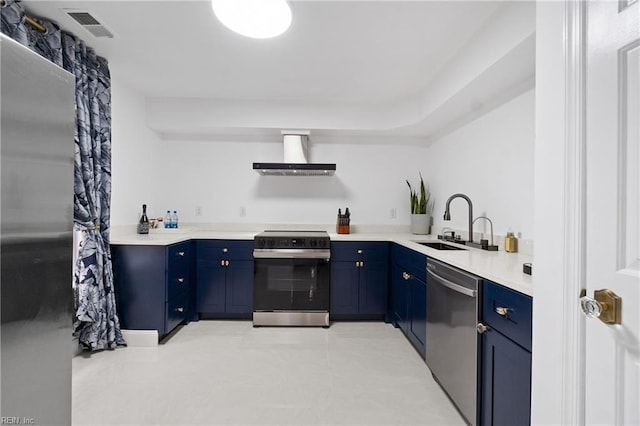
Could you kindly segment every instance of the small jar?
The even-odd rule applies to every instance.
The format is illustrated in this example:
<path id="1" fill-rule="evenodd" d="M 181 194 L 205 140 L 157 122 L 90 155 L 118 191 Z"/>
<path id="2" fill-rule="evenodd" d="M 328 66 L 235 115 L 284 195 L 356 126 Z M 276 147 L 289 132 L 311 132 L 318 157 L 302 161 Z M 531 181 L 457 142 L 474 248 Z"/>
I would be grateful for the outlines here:
<path id="1" fill-rule="evenodd" d="M 518 250 L 518 240 L 515 236 L 513 232 L 507 232 L 505 239 L 505 252 L 516 253 Z"/>

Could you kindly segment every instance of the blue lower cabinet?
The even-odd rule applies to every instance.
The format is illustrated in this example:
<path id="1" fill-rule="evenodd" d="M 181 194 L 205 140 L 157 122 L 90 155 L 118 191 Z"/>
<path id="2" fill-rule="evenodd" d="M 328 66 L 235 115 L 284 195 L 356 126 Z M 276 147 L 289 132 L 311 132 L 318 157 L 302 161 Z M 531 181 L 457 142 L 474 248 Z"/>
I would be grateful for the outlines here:
<path id="1" fill-rule="evenodd" d="M 156 330 L 160 337 L 167 335 L 178 325 L 189 319 L 191 310 L 192 280 L 192 242 L 186 242 L 167 246 L 112 245 L 111 250 L 118 312 L 121 328 L 136 330 Z"/>
<path id="2" fill-rule="evenodd" d="M 388 243 L 376 242 L 332 242 L 331 247 L 331 303 L 330 314 L 332 319 L 361 319 L 384 318 L 387 312 L 388 296 Z"/>
<path id="3" fill-rule="evenodd" d="M 187 312 L 187 292 L 181 292 L 173 297 L 167 302 L 166 311 L 166 330 L 172 330 L 181 323 L 185 320 L 185 316 Z"/>
<path id="4" fill-rule="evenodd" d="M 358 306 L 360 314 L 369 315 L 383 315 L 387 312 L 388 294 L 388 260 L 383 263 L 365 262 L 360 272 L 360 280 L 358 300 L 359 304 Z"/>
<path id="5" fill-rule="evenodd" d="M 414 346 L 424 358 L 426 350 L 425 344 L 426 340 L 426 283 L 413 275 L 408 284 L 408 331 L 407 335 Z"/>
<path id="6" fill-rule="evenodd" d="M 330 311 L 331 315 L 355 315 L 359 313 L 359 300 L 360 270 L 351 262 L 332 262 L 331 267 L 331 304 Z"/>
<path id="7" fill-rule="evenodd" d="M 400 328 L 417 351 L 424 357 L 426 349 L 425 343 L 426 339 L 426 269 L 427 259 L 425 255 L 406 248 L 395 243 L 392 247 L 391 293 L 390 316 L 394 325 Z"/>
<path id="8" fill-rule="evenodd" d="M 253 311 L 253 283 L 254 265 L 252 253 L 253 249 L 253 241 L 229 240 L 199 240 L 196 244 L 196 304 L 198 314 L 223 318 L 227 316 L 235 316 L 249 319 Z"/>
<path id="9" fill-rule="evenodd" d="M 228 266 L 226 271 L 225 304 L 227 313 L 252 314 L 253 310 L 253 279 L 254 269 L 253 260 L 232 260 Z"/>
<path id="10" fill-rule="evenodd" d="M 481 425 L 513 425 L 517 426 L 530 424 L 531 402 L 531 374 L 532 298 L 528 296 L 489 281 L 484 281 L 482 288 L 481 321 L 488 329 L 481 335 L 480 380 L 481 385 L 480 402 L 480 413 Z"/>
<path id="11" fill-rule="evenodd" d="M 484 333 L 482 340 L 482 392 L 481 413 L 482 425 L 507 426 L 530 425 L 531 387 L 531 352 L 518 345 L 495 330 L 490 330 Z"/>
<path id="12" fill-rule="evenodd" d="M 226 270 L 224 264 L 221 266 L 219 262 L 211 261 L 205 261 L 198 258 L 196 270 L 196 276 L 197 312 L 202 313 L 222 313 L 226 312 Z"/>
<path id="13" fill-rule="evenodd" d="M 391 281 L 391 321 L 395 326 L 400 328 L 405 334 L 408 332 L 408 281 L 404 278 L 406 277 L 404 268 L 395 262 L 392 266 Z"/>

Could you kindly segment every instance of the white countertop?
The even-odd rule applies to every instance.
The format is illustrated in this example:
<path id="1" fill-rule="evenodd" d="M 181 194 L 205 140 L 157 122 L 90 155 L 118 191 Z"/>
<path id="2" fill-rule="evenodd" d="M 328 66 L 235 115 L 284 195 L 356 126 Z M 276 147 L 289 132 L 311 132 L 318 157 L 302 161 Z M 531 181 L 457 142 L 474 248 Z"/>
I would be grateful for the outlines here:
<path id="1" fill-rule="evenodd" d="M 357 232 L 349 234 L 338 234 L 329 232 L 332 241 L 385 241 L 394 242 L 438 260 L 467 271 L 533 297 L 533 284 L 532 277 L 522 272 L 523 263 L 533 263 L 533 257 L 522 253 L 507 253 L 503 251 L 491 252 L 473 248 L 468 248 L 464 250 L 438 250 L 418 244 L 417 241 L 423 242 L 437 240 L 436 235 L 418 235 L 402 232 Z M 152 229 L 148 235 L 138 235 L 133 228 L 112 229 L 111 236 L 111 245 L 169 245 L 192 239 L 252 240 L 258 232 L 254 231 L 220 231 L 208 229 L 199 229 L 194 227 L 173 230 L 157 229 Z"/>

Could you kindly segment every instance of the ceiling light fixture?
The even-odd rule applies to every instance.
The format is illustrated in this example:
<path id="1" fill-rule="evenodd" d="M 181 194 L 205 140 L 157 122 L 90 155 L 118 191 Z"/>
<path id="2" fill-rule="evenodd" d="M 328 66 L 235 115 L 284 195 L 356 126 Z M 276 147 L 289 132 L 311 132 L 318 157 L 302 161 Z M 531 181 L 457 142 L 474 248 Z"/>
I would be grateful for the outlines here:
<path id="1" fill-rule="evenodd" d="M 217 18 L 228 28 L 235 32 L 248 37 L 260 39 L 276 37 L 284 32 L 289 28 L 292 18 L 291 9 L 285 0 L 212 0 L 212 8 Z"/>

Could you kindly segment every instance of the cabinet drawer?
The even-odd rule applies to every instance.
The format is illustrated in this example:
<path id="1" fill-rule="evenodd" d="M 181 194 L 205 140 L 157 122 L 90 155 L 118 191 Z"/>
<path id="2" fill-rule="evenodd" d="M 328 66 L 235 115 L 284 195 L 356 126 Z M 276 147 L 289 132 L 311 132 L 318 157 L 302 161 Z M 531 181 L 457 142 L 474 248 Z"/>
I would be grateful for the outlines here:
<path id="1" fill-rule="evenodd" d="M 166 307 L 166 322 L 165 333 L 171 332 L 174 328 L 185 320 L 187 313 L 187 292 L 179 292 L 171 297 L 167 302 Z"/>
<path id="2" fill-rule="evenodd" d="M 191 242 L 185 242 L 181 243 L 172 245 L 167 248 L 167 253 L 168 265 L 169 271 L 180 269 L 188 270 L 189 262 L 191 258 Z"/>
<path id="3" fill-rule="evenodd" d="M 522 346 L 529 351 L 531 351 L 532 329 L 532 298 L 489 281 L 484 281 L 483 288 L 484 295 L 483 296 L 482 316 L 485 323 Z"/>
<path id="4" fill-rule="evenodd" d="M 188 269 L 180 269 L 175 271 L 170 271 L 167 277 L 167 296 L 169 300 L 178 293 L 185 291 L 189 288 L 189 278 Z"/>
<path id="5" fill-rule="evenodd" d="M 393 263 L 400 266 L 403 272 L 409 273 L 419 279 L 426 282 L 426 273 L 427 257 L 423 254 L 397 244 L 394 244 L 392 248 L 392 259 Z"/>
<path id="6" fill-rule="evenodd" d="M 331 257 L 332 261 L 351 261 L 381 262 L 388 263 L 388 243 L 382 242 L 333 242 L 331 245 Z"/>
<path id="7" fill-rule="evenodd" d="M 199 240 L 196 244 L 197 258 L 201 260 L 214 260 L 223 258 L 229 260 L 246 260 L 253 259 L 253 241 L 247 240 Z"/>

